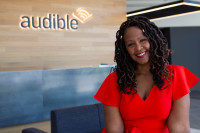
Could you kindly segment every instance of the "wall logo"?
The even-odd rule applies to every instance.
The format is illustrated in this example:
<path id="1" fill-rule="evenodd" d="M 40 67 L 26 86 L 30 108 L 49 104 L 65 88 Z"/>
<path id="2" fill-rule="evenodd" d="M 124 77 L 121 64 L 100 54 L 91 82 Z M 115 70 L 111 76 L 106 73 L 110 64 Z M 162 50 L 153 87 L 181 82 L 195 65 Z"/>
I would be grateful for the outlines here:
<path id="1" fill-rule="evenodd" d="M 60 15 L 58 14 L 52 14 L 48 13 L 47 16 L 43 17 L 42 17 L 36 16 L 38 17 L 30 16 L 25 16 L 25 15 L 20 17 L 20 21 L 19 26 L 21 29 L 25 29 L 44 30 L 70 30 L 74 31 L 78 29 L 78 21 L 82 22 L 80 23 L 85 23 L 91 19 L 93 15 L 86 9 L 84 8 L 79 8 L 75 11 L 77 12 L 73 12 L 72 15 L 74 18 L 69 18 L 69 15 L 67 14 L 63 16 L 65 17 L 60 17 Z"/>
<path id="2" fill-rule="evenodd" d="M 85 23 L 86 22 L 93 16 L 87 9 L 83 8 L 78 8 L 75 13 L 72 13 L 72 15 L 82 23 Z"/>

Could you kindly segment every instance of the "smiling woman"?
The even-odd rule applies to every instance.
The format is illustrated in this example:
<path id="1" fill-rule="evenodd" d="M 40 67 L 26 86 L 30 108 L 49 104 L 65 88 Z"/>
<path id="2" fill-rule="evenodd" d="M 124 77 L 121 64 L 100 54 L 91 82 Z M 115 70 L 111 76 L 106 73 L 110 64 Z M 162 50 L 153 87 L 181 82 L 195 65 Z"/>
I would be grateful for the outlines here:
<path id="1" fill-rule="evenodd" d="M 138 16 L 122 23 L 120 29 L 117 31 L 115 45 L 115 56 L 114 58 L 117 64 L 113 71 L 105 80 L 94 97 L 104 104 L 105 128 L 101 133 L 113 133 L 111 132 L 120 133 L 169 133 L 173 132 L 188 133 L 190 129 L 189 120 L 189 106 L 190 102 L 189 95 L 191 86 L 192 87 L 198 82 L 199 78 L 195 76 L 192 72 L 183 66 L 169 65 L 168 58 L 171 53 L 171 49 L 168 49 L 168 44 L 166 39 L 156 25 L 144 17 Z"/>

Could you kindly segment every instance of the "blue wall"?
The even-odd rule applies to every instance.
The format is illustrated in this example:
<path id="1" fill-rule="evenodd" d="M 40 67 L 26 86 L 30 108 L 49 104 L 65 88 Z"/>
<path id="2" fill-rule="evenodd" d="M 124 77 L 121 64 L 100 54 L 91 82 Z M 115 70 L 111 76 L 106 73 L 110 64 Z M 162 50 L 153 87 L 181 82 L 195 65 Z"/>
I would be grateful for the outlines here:
<path id="1" fill-rule="evenodd" d="M 171 37 L 171 47 L 174 51 L 173 55 L 172 56 L 172 63 L 179 65 L 183 65 L 188 68 L 192 70 L 199 78 L 200 76 L 200 51 L 199 53 L 200 47 L 200 27 L 181 27 L 177 28 L 170 28 Z"/>
<path id="2" fill-rule="evenodd" d="M 172 60 L 172 64 L 174 64 L 184 66 L 194 73 L 194 74 L 200 78 L 200 51 L 199 53 L 200 47 L 200 27 L 173 27 L 175 28 L 170 28 L 170 40 L 171 48 L 173 51 Z M 200 96 L 200 82 L 199 82 L 190 90 L 192 90 L 191 94 L 191 98 L 196 98 L 200 99 L 199 94 Z"/>
<path id="3" fill-rule="evenodd" d="M 25 71 L 13 72 L 0 72 L 0 127 L 11 126 L 13 125 L 46 120 L 50 119 L 50 110 L 55 109 L 76 106 L 89 104 L 93 104 L 98 102 L 93 97 L 96 92 L 106 77 L 110 72 L 109 66 L 104 68 L 90 68 L 74 69 L 52 70 Z"/>

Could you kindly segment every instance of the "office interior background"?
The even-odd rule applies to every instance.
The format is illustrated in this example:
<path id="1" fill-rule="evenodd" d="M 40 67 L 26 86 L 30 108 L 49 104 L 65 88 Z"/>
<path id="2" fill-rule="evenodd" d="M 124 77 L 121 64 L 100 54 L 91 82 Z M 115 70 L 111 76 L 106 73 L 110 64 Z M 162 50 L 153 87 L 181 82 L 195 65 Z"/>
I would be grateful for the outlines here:
<path id="1" fill-rule="evenodd" d="M 127 14 L 162 5 L 170 5 L 178 0 L 103 0 L 99 1 L 89 0 L 27 0 L 1 0 L 0 3 L 0 133 L 21 132 L 22 128 L 32 127 L 36 127 L 50 133 L 50 111 L 56 109 L 98 103 L 93 97 L 96 92 L 105 78 L 110 72 L 110 68 L 115 64 L 114 59 L 114 44 L 116 31 L 119 29 L 120 24 L 128 18 Z M 200 52 L 200 5 L 198 0 L 188 1 L 199 5 L 195 11 L 189 12 L 182 14 L 176 14 L 178 9 L 173 10 L 174 15 L 151 20 L 163 31 L 169 42 L 169 46 L 174 52 L 170 59 L 170 63 L 184 66 L 191 70 L 194 74 L 200 77 Z M 191 101 L 190 118 L 191 128 L 196 131 L 200 130 L 200 82 L 191 89 Z M 84 18 L 80 16 L 85 14 Z"/>

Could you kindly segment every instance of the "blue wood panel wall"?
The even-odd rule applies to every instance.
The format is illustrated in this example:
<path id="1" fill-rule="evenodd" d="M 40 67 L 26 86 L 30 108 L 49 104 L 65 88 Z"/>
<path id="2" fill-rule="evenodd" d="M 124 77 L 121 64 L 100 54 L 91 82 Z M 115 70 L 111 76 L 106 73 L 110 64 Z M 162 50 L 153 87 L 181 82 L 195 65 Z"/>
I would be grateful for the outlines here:
<path id="1" fill-rule="evenodd" d="M 13 125 L 46 120 L 50 119 L 50 111 L 53 109 L 63 108 L 89 104 L 93 104 L 98 102 L 93 97 L 102 83 L 103 81 L 110 72 L 110 67 L 105 67 L 103 68 L 89 68 L 73 69 L 51 70 L 28 71 L 10 72 L 0 72 L 0 127 L 11 126 Z"/>

